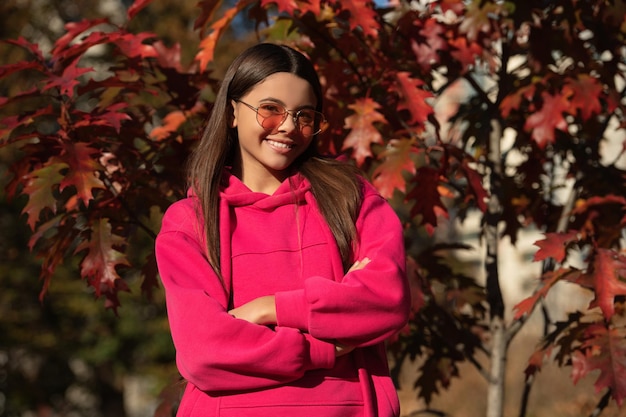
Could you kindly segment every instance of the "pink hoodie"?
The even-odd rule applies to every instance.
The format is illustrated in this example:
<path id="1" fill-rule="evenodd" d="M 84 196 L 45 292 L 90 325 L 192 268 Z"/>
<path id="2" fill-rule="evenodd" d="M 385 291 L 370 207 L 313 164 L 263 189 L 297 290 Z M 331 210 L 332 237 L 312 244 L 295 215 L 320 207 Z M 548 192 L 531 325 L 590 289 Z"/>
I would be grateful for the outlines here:
<path id="1" fill-rule="evenodd" d="M 398 397 L 390 378 L 383 341 L 407 324 L 409 310 L 409 294 L 405 271 L 405 256 L 401 224 L 391 208 L 369 183 L 364 183 L 364 199 L 357 222 L 358 247 L 355 259 L 372 259 L 365 268 L 344 275 L 339 252 L 330 230 L 319 212 L 307 181 L 298 175 L 286 180 L 273 195 L 252 192 L 233 175 L 227 174 L 228 186 L 221 191 L 220 216 L 221 238 L 221 265 L 226 291 L 207 261 L 202 222 L 196 214 L 197 199 L 192 195 L 173 204 L 166 212 L 156 244 L 156 253 L 160 275 L 165 288 L 169 320 L 180 373 L 188 382 L 178 413 L 178 417 L 253 417 L 321 417 L 389 417 L 399 415 Z M 263 295 L 275 294 L 278 325 L 262 326 L 232 317 L 227 313 L 230 293 L 235 307 Z M 335 358 L 334 341 L 357 348 L 349 354 Z"/>

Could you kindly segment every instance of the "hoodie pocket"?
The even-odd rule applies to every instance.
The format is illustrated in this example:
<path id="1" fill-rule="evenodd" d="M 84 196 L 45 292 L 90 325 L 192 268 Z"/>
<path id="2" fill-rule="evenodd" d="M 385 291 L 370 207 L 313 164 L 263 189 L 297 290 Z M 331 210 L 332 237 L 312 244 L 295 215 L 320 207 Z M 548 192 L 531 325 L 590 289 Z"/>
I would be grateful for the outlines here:
<path id="1" fill-rule="evenodd" d="M 314 378 L 304 378 L 298 381 L 298 385 L 287 385 L 269 389 L 224 396 L 220 398 L 219 417 L 321 417 L 363 417 L 363 398 L 359 381 L 355 379 L 345 379 L 325 377 L 320 379 Z"/>

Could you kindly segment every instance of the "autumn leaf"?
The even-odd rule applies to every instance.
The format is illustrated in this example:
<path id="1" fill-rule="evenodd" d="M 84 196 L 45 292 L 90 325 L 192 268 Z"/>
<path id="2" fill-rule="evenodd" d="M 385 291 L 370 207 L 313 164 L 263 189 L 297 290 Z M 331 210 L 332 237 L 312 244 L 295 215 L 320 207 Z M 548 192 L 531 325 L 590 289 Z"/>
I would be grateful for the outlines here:
<path id="1" fill-rule="evenodd" d="M 65 95 L 71 98 L 74 94 L 74 88 L 80 84 L 79 77 L 84 74 L 93 71 L 93 68 L 78 68 L 78 59 L 77 59 L 65 68 L 61 76 L 52 75 L 41 91 L 46 91 L 58 86 L 60 94 Z"/>
<path id="2" fill-rule="evenodd" d="M 407 200 L 413 200 L 414 204 L 411 210 L 411 217 L 421 216 L 421 224 L 429 225 L 429 231 L 434 231 L 433 229 L 437 224 L 437 218 L 438 214 L 446 213 L 446 210 L 441 199 L 441 195 L 439 191 L 440 179 L 440 173 L 435 169 L 427 167 L 420 167 L 413 179 L 414 185 L 412 189 L 407 195 Z"/>
<path id="3" fill-rule="evenodd" d="M 575 351 L 572 357 L 572 378 L 575 384 L 592 371 L 601 371 L 594 385 L 597 393 L 605 389 L 609 389 L 616 401 L 617 405 L 621 406 L 626 395 L 626 350 L 626 327 L 607 327 L 603 324 L 596 323 L 588 327 L 585 332 L 586 339 L 583 343 L 580 350 Z"/>
<path id="4" fill-rule="evenodd" d="M 80 263 L 81 276 L 87 278 L 90 284 L 95 290 L 98 297 L 103 293 L 108 293 L 112 289 L 117 288 L 116 281 L 121 279 L 116 268 L 119 266 L 126 266 L 130 265 L 125 254 L 119 251 L 116 247 L 123 247 L 126 243 L 125 239 L 121 236 L 113 234 L 111 225 L 108 218 L 103 218 L 91 224 L 89 237 L 81 242 L 75 250 L 75 255 L 83 251 L 87 251 L 84 257 Z"/>
<path id="5" fill-rule="evenodd" d="M 487 208 L 487 200 L 489 196 L 483 185 L 483 179 L 482 175 L 477 172 L 475 168 L 471 167 L 468 162 L 464 160 L 461 167 L 468 181 L 469 189 L 472 195 L 479 210 L 485 212 Z"/>
<path id="6" fill-rule="evenodd" d="M 542 261 L 552 257 L 557 263 L 562 263 L 566 256 L 566 251 L 569 244 L 578 240 L 578 231 L 568 231 L 570 232 L 554 233 L 547 233 L 545 239 L 535 241 L 534 245 L 538 246 L 539 250 L 534 255 L 534 261 Z"/>
<path id="7" fill-rule="evenodd" d="M 78 142 L 80 143 L 65 143 L 65 154 L 59 157 L 59 162 L 65 162 L 69 169 L 65 177 L 61 182 L 60 187 L 61 191 L 70 186 L 75 188 L 79 199 L 87 206 L 93 198 L 92 189 L 97 188 L 103 189 L 106 188 L 103 182 L 96 176 L 96 172 L 101 168 L 100 164 L 90 156 L 99 153 L 99 151 L 91 147 L 86 143 Z"/>
<path id="8" fill-rule="evenodd" d="M 433 18 L 426 20 L 419 32 L 420 36 L 424 37 L 424 42 L 419 42 L 413 39 L 411 43 L 412 50 L 418 62 L 424 68 L 428 69 L 440 62 L 440 58 L 439 51 L 448 50 L 448 44 L 443 37 L 444 31 L 443 27 L 436 19 Z"/>
<path id="9" fill-rule="evenodd" d="M 615 306 L 614 301 L 616 296 L 622 296 L 626 295 L 626 283 L 623 279 L 626 275 L 626 256 L 614 251 L 602 248 L 598 248 L 593 259 L 592 265 L 587 273 L 578 277 L 572 281 L 586 288 L 593 290 L 595 297 L 590 304 L 590 308 L 596 307 L 600 308 L 606 320 L 610 320 L 615 312 Z"/>
<path id="10" fill-rule="evenodd" d="M 386 198 L 392 198 L 395 188 L 404 194 L 406 191 L 406 181 L 403 176 L 404 172 L 411 174 L 416 172 L 415 164 L 411 158 L 411 154 L 415 152 L 414 141 L 410 139 L 393 139 L 388 142 L 386 149 L 378 156 L 384 161 L 374 171 L 372 178 L 373 185 L 377 188 L 381 195 Z"/>
<path id="11" fill-rule="evenodd" d="M 530 296 L 517 303 L 513 308 L 515 312 L 514 316 L 514 320 L 518 320 L 524 316 L 530 315 L 534 309 L 536 305 L 541 299 L 545 299 L 550 289 L 559 281 L 565 277 L 572 279 L 579 276 L 580 271 L 567 268 L 561 268 L 555 271 L 547 271 L 541 278 L 538 289 Z"/>
<path id="12" fill-rule="evenodd" d="M 572 89 L 571 105 L 574 110 L 578 110 L 581 112 L 581 116 L 586 122 L 594 113 L 597 114 L 602 111 L 602 107 L 599 98 L 602 94 L 603 87 L 598 81 L 597 79 L 585 74 L 578 74 L 577 79 L 567 79 L 566 88 Z M 576 111 L 571 111 L 572 115 L 576 113 Z"/>
<path id="13" fill-rule="evenodd" d="M 28 218 L 27 223 L 31 229 L 35 231 L 35 227 L 40 217 L 40 213 L 46 208 L 55 213 L 57 208 L 57 201 L 54 195 L 54 191 L 58 189 L 59 185 L 63 178 L 61 172 L 67 168 L 67 164 L 62 162 L 49 162 L 42 168 L 32 171 L 25 179 L 26 184 L 23 193 L 28 196 L 28 200 L 22 212 L 26 214 Z"/>
<path id="14" fill-rule="evenodd" d="M 50 55 L 58 57 L 61 51 L 67 48 L 74 39 L 80 34 L 92 28 L 108 22 L 107 18 L 100 18 L 102 19 L 87 20 L 83 20 L 79 22 L 70 22 L 65 25 L 65 29 L 67 32 L 56 41 Z"/>
<path id="15" fill-rule="evenodd" d="M 459 28 L 459 32 L 466 35 L 467 39 L 471 42 L 476 41 L 480 33 L 486 33 L 490 31 L 492 23 L 491 20 L 491 16 L 496 16 L 500 15 L 500 5 L 491 2 L 471 1 L 468 6 L 462 22 Z"/>
<path id="16" fill-rule="evenodd" d="M 363 30 L 364 34 L 368 36 L 377 37 L 380 26 L 377 20 L 377 14 L 370 6 L 372 2 L 369 0 L 342 0 L 335 3 L 340 6 L 342 10 L 346 10 L 350 13 L 351 17 L 349 21 L 350 29 L 355 30 L 358 26 Z"/>
<path id="17" fill-rule="evenodd" d="M 226 31 L 237 14 L 250 4 L 252 4 L 253 0 L 239 0 L 235 6 L 227 10 L 224 14 L 225 15 L 210 26 L 211 32 L 201 41 L 199 46 L 200 50 L 195 56 L 195 60 L 199 62 L 199 66 L 200 72 L 204 72 L 209 62 L 213 61 L 216 44 L 224 31 Z"/>
<path id="18" fill-rule="evenodd" d="M 294 16 L 297 11 L 302 15 L 308 12 L 310 12 L 317 16 L 320 14 L 320 1 L 318 0 L 262 0 L 260 4 L 264 7 L 271 4 L 276 4 L 279 13 L 286 13 L 292 16 Z"/>
<path id="19" fill-rule="evenodd" d="M 118 134 L 120 131 L 122 122 L 126 120 L 131 120 L 131 116 L 129 114 L 119 111 L 128 107 L 128 103 L 122 102 L 120 103 L 116 103 L 106 107 L 104 112 L 100 113 L 93 112 L 87 117 L 82 120 L 77 121 L 73 126 L 78 127 L 108 126 L 114 128 Z"/>
<path id="20" fill-rule="evenodd" d="M 524 125 L 524 129 L 532 132 L 531 136 L 540 148 L 545 148 L 546 145 L 554 142 L 555 138 L 554 130 L 559 129 L 566 132 L 568 125 L 563 114 L 569 111 L 570 105 L 568 98 L 562 94 L 552 95 L 547 92 L 542 93 L 543 104 L 540 110 L 529 116 Z"/>
<path id="21" fill-rule="evenodd" d="M 140 58 L 144 59 L 149 58 L 154 58 L 159 56 L 153 45 L 147 44 L 144 42 L 150 39 L 154 39 L 156 35 L 149 33 L 142 33 L 138 34 L 125 34 L 116 39 L 114 43 L 124 55 L 130 58 Z"/>
<path id="22" fill-rule="evenodd" d="M 536 87 L 533 83 L 531 85 L 521 88 L 510 94 L 505 97 L 500 104 L 500 109 L 501 113 L 504 118 L 508 118 L 510 114 L 513 110 L 519 110 L 523 100 L 531 101 L 535 93 Z"/>
<path id="23" fill-rule="evenodd" d="M 42 53 L 40 49 L 38 44 L 30 42 L 21 36 L 14 40 L 12 39 L 3 39 L 2 42 L 12 44 L 22 48 L 30 52 L 35 58 L 35 62 L 39 63 L 43 63 L 45 61 Z M 26 62 L 22 61 L 21 64 L 25 64 L 28 62 L 32 63 L 34 61 L 28 61 Z"/>
<path id="24" fill-rule="evenodd" d="M 149 5 L 152 1 L 153 0 L 135 0 L 132 5 L 128 8 L 127 15 L 128 20 L 132 20 L 136 15 L 141 10 Z"/>
<path id="25" fill-rule="evenodd" d="M 397 86 L 396 90 L 400 97 L 400 103 L 397 108 L 400 110 L 408 110 L 410 114 L 410 118 L 407 122 L 411 125 L 422 125 L 434 111 L 432 107 L 425 100 L 433 97 L 432 93 L 428 92 L 421 88 L 425 83 L 421 80 L 410 77 L 410 73 L 406 72 L 399 72 L 396 78 L 397 82 Z"/>
<path id="26" fill-rule="evenodd" d="M 468 40 L 462 36 L 448 41 L 450 48 L 450 55 L 459 62 L 465 71 L 475 65 L 477 61 L 477 57 L 479 57 L 482 52 L 482 48 L 477 42 L 472 42 L 468 44 Z"/>
<path id="27" fill-rule="evenodd" d="M 186 115 L 181 111 L 175 111 L 166 115 L 163 119 L 163 125 L 155 127 L 149 134 L 150 138 L 156 141 L 161 141 L 167 138 L 172 133 L 176 131 L 186 120 Z"/>
<path id="28" fill-rule="evenodd" d="M 370 97 L 359 99 L 353 104 L 348 105 L 349 109 L 353 110 L 356 114 L 346 117 L 344 127 L 351 130 L 345 139 L 342 150 L 346 150 L 352 147 L 352 154 L 358 165 L 362 165 L 366 158 L 372 156 L 371 143 L 383 143 L 382 136 L 373 124 L 377 122 L 387 123 L 385 117 L 377 111 L 381 106 Z"/>

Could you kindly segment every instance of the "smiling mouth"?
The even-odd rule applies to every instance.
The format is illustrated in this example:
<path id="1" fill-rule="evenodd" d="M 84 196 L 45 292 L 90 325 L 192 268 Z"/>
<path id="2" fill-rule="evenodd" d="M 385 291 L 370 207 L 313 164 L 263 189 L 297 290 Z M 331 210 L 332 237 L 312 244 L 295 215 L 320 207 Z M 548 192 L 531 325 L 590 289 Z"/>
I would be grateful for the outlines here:
<path id="1" fill-rule="evenodd" d="M 294 147 L 294 144 L 288 144 L 280 142 L 275 141 L 270 139 L 267 139 L 267 142 L 272 146 L 277 148 L 286 149 L 290 149 Z"/>

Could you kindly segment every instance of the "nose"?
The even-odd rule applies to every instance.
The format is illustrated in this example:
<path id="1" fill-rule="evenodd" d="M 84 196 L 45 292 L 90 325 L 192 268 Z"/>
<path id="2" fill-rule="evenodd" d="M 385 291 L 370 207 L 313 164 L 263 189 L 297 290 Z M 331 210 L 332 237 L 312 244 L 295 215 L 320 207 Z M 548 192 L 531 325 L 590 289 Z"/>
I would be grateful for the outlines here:
<path id="1" fill-rule="evenodd" d="M 296 113 L 291 111 L 286 110 L 285 115 L 283 121 L 278 127 L 278 131 L 289 132 L 293 132 L 291 131 L 297 130 L 297 124 Z"/>

